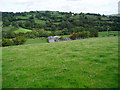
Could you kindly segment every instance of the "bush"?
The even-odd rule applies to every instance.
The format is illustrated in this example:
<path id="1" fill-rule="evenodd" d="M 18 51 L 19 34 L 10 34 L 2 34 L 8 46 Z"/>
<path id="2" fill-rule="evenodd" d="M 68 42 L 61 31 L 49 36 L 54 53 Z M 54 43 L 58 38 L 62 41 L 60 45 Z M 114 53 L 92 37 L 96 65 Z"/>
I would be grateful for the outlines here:
<path id="1" fill-rule="evenodd" d="M 13 45 L 13 43 L 12 39 L 4 39 L 3 38 L 2 43 L 3 48 L 5 46 L 9 46 Z"/>
<path id="2" fill-rule="evenodd" d="M 10 38 L 8 39 L 12 38 L 15 38 L 15 33 L 11 31 L 2 31 L 2 37 L 5 38 Z"/>
<path id="3" fill-rule="evenodd" d="M 70 39 L 74 40 L 77 39 L 78 35 L 77 33 L 72 33 L 70 37 Z"/>
<path id="4" fill-rule="evenodd" d="M 88 31 L 82 31 L 84 32 L 72 33 L 70 37 L 73 41 L 74 40 L 78 38 L 88 38 L 90 36 L 90 32 Z"/>
<path id="5" fill-rule="evenodd" d="M 38 36 L 36 37 L 48 37 L 49 35 L 49 33 L 47 31 L 43 30 L 37 30 L 37 34 Z"/>
<path id="6" fill-rule="evenodd" d="M 35 31 L 31 31 L 33 32 L 27 32 L 25 35 L 26 38 L 33 38 L 33 39 L 37 37 L 37 32 Z"/>
<path id="7" fill-rule="evenodd" d="M 58 36 L 61 35 L 62 35 L 62 31 L 58 30 L 60 31 L 55 31 L 54 34 Z"/>
<path id="8" fill-rule="evenodd" d="M 98 31 L 96 30 L 91 30 L 90 33 L 90 37 L 98 37 Z"/>
<path id="9" fill-rule="evenodd" d="M 115 33 L 113 36 L 117 36 Z"/>
<path id="10" fill-rule="evenodd" d="M 26 40 L 24 36 L 19 36 L 13 39 L 14 45 L 19 45 L 23 44 Z"/>
<path id="11" fill-rule="evenodd" d="M 90 32 L 88 31 L 82 31 L 84 32 L 79 32 L 78 35 L 79 38 L 88 38 L 90 36 Z"/>

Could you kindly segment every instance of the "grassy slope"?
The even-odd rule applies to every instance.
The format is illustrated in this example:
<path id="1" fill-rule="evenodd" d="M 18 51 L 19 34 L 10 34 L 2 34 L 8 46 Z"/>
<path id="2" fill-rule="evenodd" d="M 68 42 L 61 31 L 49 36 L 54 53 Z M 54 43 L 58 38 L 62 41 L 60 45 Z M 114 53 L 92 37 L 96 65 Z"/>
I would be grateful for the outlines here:
<path id="1" fill-rule="evenodd" d="M 77 87 L 84 88 L 100 88 L 112 88 L 117 87 L 118 61 L 118 38 L 116 37 L 100 37 L 98 38 L 92 38 L 80 40 L 59 42 L 55 43 L 32 44 L 26 45 L 17 46 L 5 47 L 3 49 L 3 88 L 9 88 L 7 87 L 16 88 L 41 88 L 50 87 L 54 88 L 56 87 L 73 88 Z"/>
<path id="2" fill-rule="evenodd" d="M 10 31 L 11 30 L 15 32 L 15 33 L 19 33 L 22 32 L 22 33 L 31 32 L 32 30 L 27 29 L 19 27 L 20 28 L 16 28 L 12 26 L 7 26 L 9 27 L 3 27 L 2 30 L 5 31 Z"/>
<path id="3" fill-rule="evenodd" d="M 3 26 L 2 31 L 8 31 L 16 27 L 10 26 L 6 26 L 8 27 L 4 27 Z"/>
<path id="4" fill-rule="evenodd" d="M 14 31 L 15 33 L 19 33 L 21 32 L 24 33 L 33 31 L 28 29 L 22 28 L 20 27 L 19 29 Z"/>
<path id="5" fill-rule="evenodd" d="M 43 43 L 47 43 L 47 39 L 45 38 L 36 38 L 34 39 L 29 39 L 24 43 L 26 44 L 30 44 Z"/>
<path id="6" fill-rule="evenodd" d="M 47 43 L 47 39 L 43 38 L 38 38 L 34 39 L 28 39 L 25 44 L 30 44 L 43 43 Z M 106 36 L 107 34 L 107 32 L 99 32 L 99 37 Z M 114 35 L 112 34 L 118 35 L 118 31 L 110 31 L 109 34 Z M 71 36 L 69 35 L 64 35 L 61 37 L 65 38 L 69 38 Z M 51 32 L 49 31 L 48 31 L 46 32 Z"/>
<path id="7" fill-rule="evenodd" d="M 109 31 L 108 34 L 111 35 L 118 35 L 118 31 Z M 107 34 L 107 32 L 99 32 L 99 36 L 106 36 Z"/>
<path id="8" fill-rule="evenodd" d="M 42 20 L 35 18 L 34 21 L 35 19 L 35 23 L 43 24 L 43 26 L 46 22 L 43 20 Z"/>

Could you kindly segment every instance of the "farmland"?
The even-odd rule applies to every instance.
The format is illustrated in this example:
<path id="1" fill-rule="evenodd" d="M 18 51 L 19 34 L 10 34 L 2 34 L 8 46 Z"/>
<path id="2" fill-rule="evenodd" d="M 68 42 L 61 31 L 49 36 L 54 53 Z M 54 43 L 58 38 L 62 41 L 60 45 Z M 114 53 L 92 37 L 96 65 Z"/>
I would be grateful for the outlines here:
<path id="1" fill-rule="evenodd" d="M 49 11 L 30 11 L 28 12 L 2 12 L 2 21 L 0 24 L 2 28 L 2 40 L 0 41 L 2 48 L 2 71 L 3 69 L 2 76 L 2 84 L 3 88 L 117 88 L 118 86 L 118 36 L 119 36 L 118 32 L 120 29 L 120 17 L 115 15 L 111 16 L 97 14 L 93 13 L 77 13 L 71 12 Z M 62 42 L 48 43 L 47 40 L 48 36 L 63 36 L 58 39 Z M 54 41 L 57 41 L 54 37 Z M 64 41 L 68 39 L 70 41 Z"/>
<path id="2" fill-rule="evenodd" d="M 34 44 L 39 43 L 37 44 L 42 43 L 47 43 L 47 39 L 45 38 L 37 38 L 35 39 L 29 39 L 24 43 L 27 44 Z"/>
<path id="3" fill-rule="evenodd" d="M 68 41 L 53 43 L 34 43 L 16 46 L 3 47 L 3 55 L 2 59 L 3 65 L 3 88 L 117 88 L 118 86 L 118 37 L 116 36 L 111 36 L 109 37 L 104 37 L 92 38 L 77 40 Z"/>
<path id="4" fill-rule="evenodd" d="M 32 32 L 32 30 L 22 28 L 18 28 L 20 29 L 13 31 L 16 33 L 21 33 Z"/>
<path id="5" fill-rule="evenodd" d="M 37 38 L 35 39 L 26 39 L 28 40 L 24 43 L 26 44 L 30 44 L 43 43 L 47 43 L 47 38 Z M 113 35 L 118 36 L 118 31 L 110 31 L 107 33 L 108 32 L 99 32 L 99 37 L 106 37 L 108 33 L 111 37 L 112 36 L 115 36 Z M 69 35 L 62 35 L 61 37 L 65 38 L 69 38 L 71 36 Z"/>

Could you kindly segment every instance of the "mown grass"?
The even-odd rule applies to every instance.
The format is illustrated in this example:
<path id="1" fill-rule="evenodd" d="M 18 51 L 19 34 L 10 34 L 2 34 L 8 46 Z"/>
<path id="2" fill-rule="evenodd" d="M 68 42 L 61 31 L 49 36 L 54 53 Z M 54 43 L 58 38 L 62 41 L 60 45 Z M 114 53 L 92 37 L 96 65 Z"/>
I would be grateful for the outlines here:
<path id="1" fill-rule="evenodd" d="M 3 88 L 117 88 L 118 86 L 118 39 L 119 38 L 115 37 L 110 36 L 112 37 L 105 37 L 93 38 L 77 40 L 60 42 L 54 43 L 48 43 L 32 44 L 16 46 L 5 47 L 1 50 L 3 50 L 3 55 L 2 59 L 3 65 L 2 64 L 3 70 Z"/>

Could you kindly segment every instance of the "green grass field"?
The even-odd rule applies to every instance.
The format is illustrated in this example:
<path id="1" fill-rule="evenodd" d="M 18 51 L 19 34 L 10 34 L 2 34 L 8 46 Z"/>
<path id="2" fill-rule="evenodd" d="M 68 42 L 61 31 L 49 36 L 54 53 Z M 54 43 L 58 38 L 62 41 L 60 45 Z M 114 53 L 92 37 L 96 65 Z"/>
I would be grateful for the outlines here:
<path id="1" fill-rule="evenodd" d="M 108 32 L 99 32 L 99 36 L 101 37 L 102 36 L 107 36 L 108 33 L 110 36 L 113 35 L 111 36 L 115 35 L 119 35 L 118 34 L 119 31 L 110 31 L 107 33 Z"/>
<path id="2" fill-rule="evenodd" d="M 110 36 L 112 37 L 107 37 L 91 38 L 78 40 L 68 41 L 53 43 L 38 43 L 15 46 L 4 47 L 2 48 L 3 52 L 2 51 L 3 55 L 2 59 L 3 65 L 2 64 L 3 69 L 2 74 L 3 72 L 3 88 L 117 88 L 118 86 L 118 37 L 116 36 Z"/>
<path id="3" fill-rule="evenodd" d="M 16 30 L 18 29 L 13 26 L 5 26 L 7 27 L 3 27 L 2 30 L 2 31 L 6 31 L 15 30 L 16 28 Z"/>
<path id="4" fill-rule="evenodd" d="M 2 25 L 2 23 L 4 22 L 0 21 L 0 25 Z"/>
<path id="5" fill-rule="evenodd" d="M 32 30 L 27 29 L 23 28 L 18 28 L 20 29 L 13 31 L 16 33 L 21 33 L 19 32 L 24 33 L 31 32 Z"/>
<path id="6" fill-rule="evenodd" d="M 28 39 L 25 44 L 30 44 L 43 43 L 47 43 L 47 38 L 37 38 L 35 39 Z M 116 35 L 118 35 L 118 31 L 110 31 L 109 33 L 111 36 Z M 99 32 L 99 37 L 107 36 L 107 32 Z M 71 36 L 69 35 L 62 35 L 63 38 L 69 38 Z M 50 31 L 46 31 L 49 32 L 50 34 Z"/>
<path id="7" fill-rule="evenodd" d="M 17 19 L 29 19 L 29 17 L 27 16 L 16 16 Z"/>
<path id="8" fill-rule="evenodd" d="M 24 43 L 26 44 L 30 44 L 43 43 L 47 43 L 47 39 L 45 38 L 36 38 L 34 39 L 29 39 Z"/>
<path id="9" fill-rule="evenodd" d="M 46 22 L 44 20 L 40 20 L 36 18 L 34 19 L 35 21 L 35 23 L 39 23 L 40 24 L 45 25 Z"/>

